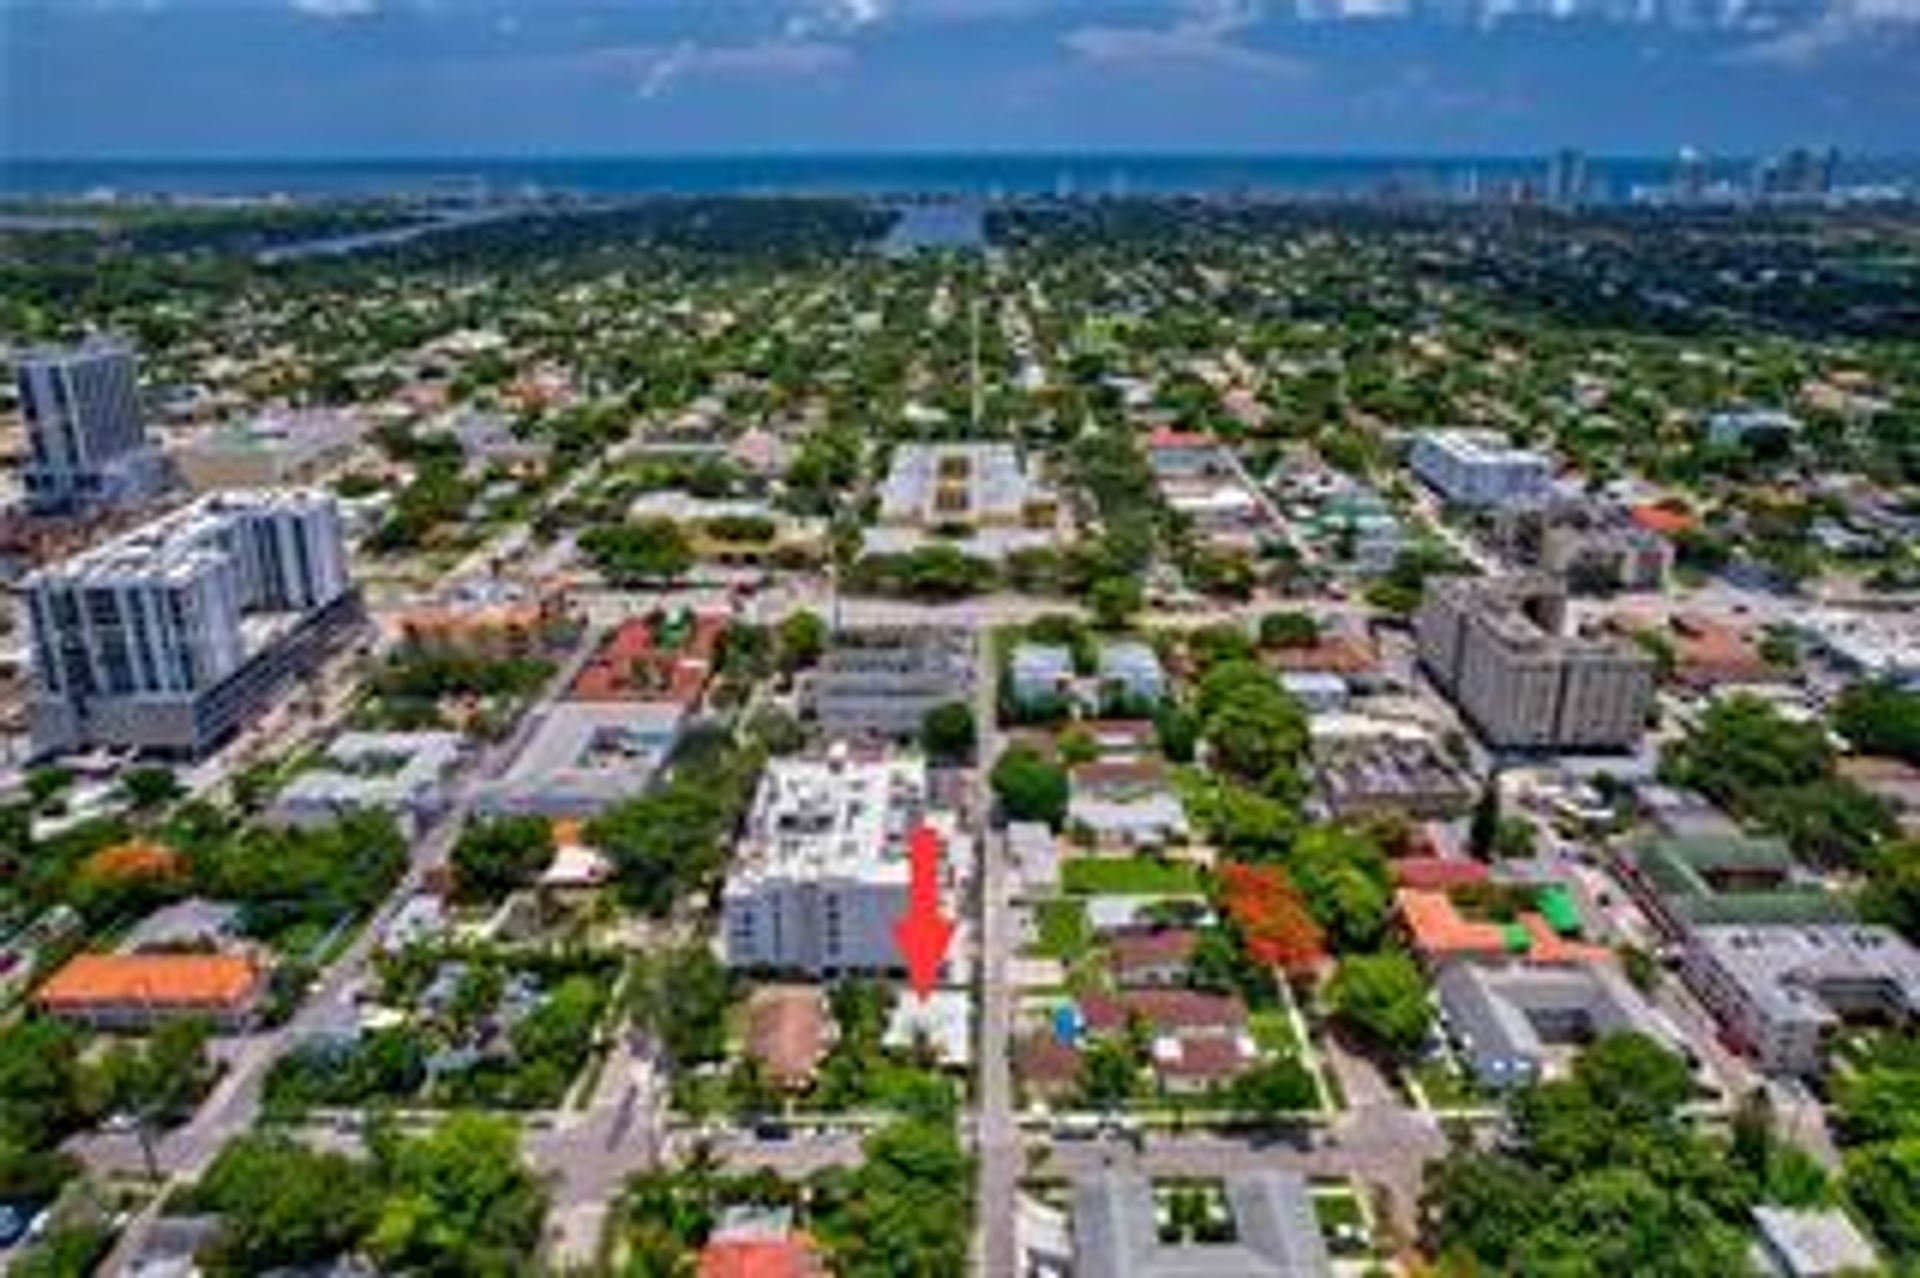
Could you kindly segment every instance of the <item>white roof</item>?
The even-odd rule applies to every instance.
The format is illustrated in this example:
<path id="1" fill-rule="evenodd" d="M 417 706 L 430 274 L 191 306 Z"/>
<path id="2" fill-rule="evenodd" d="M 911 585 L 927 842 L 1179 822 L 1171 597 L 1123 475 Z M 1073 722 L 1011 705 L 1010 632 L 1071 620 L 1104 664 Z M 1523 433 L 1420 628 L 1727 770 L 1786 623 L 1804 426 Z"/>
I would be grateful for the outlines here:
<path id="1" fill-rule="evenodd" d="M 772 759 L 761 777 L 745 837 L 738 850 L 727 890 L 749 890 L 760 881 L 774 879 L 818 880 L 832 878 L 903 884 L 910 874 L 905 845 L 910 829 L 923 813 L 928 794 L 926 764 L 917 754 L 858 759 L 842 746 L 824 757 Z"/>
<path id="2" fill-rule="evenodd" d="M 918 1037 L 924 1036 L 942 1063 L 963 1066 L 972 1062 L 971 996 L 963 990 L 935 990 L 925 997 L 904 991 L 895 1004 L 883 1040 L 885 1046 L 899 1048 L 910 1047 Z"/>

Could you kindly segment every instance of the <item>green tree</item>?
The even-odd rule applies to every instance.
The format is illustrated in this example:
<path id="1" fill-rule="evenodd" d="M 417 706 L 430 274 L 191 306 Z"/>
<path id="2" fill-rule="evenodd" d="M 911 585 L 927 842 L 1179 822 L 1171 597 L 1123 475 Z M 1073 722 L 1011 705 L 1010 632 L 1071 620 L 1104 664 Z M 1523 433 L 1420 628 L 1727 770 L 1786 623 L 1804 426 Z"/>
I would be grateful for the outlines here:
<path id="1" fill-rule="evenodd" d="M 726 1047 L 726 1016 L 733 999 L 732 979 L 725 965 L 705 945 L 691 944 L 650 955 L 636 972 L 629 988 L 629 1009 L 634 1022 L 656 1038 L 667 1060 L 676 1068 L 685 1069 L 722 1058 Z"/>
<path id="2" fill-rule="evenodd" d="M 1867 1219 L 1881 1242 L 1896 1255 L 1908 1261 L 1920 1258 L 1920 1137 L 1908 1137 L 1848 1151 L 1845 1160 L 1847 1194 Z"/>
<path id="3" fill-rule="evenodd" d="M 1571 1077 L 1585 1090 L 1599 1109 L 1617 1123 L 1633 1124 L 1669 1122 L 1694 1093 L 1690 1070 L 1681 1058 L 1646 1036 L 1634 1033 L 1611 1033 L 1597 1040 L 1577 1057 Z"/>
<path id="4" fill-rule="evenodd" d="M 426 1133 L 377 1151 L 388 1190 L 367 1248 L 384 1268 L 428 1274 L 510 1275 L 526 1271 L 537 1245 L 547 1205 L 546 1191 L 521 1161 L 517 1132 L 509 1121 L 477 1114 L 456 1114 Z"/>
<path id="5" fill-rule="evenodd" d="M 1867 864 L 1867 885 L 1862 895 L 1861 906 L 1865 916 L 1900 930 L 1911 941 L 1920 942 L 1920 842 L 1904 840 L 1881 846 L 1869 854 Z"/>
<path id="6" fill-rule="evenodd" d="M 1356 953 L 1376 949 L 1386 934 L 1392 907 L 1392 878 L 1388 859 L 1378 845 L 1365 834 L 1344 826 L 1317 826 L 1298 835 L 1286 860 L 1291 879 L 1301 890 L 1316 921 L 1322 925 L 1337 952 Z"/>
<path id="7" fill-rule="evenodd" d="M 1483 788 L 1471 815 L 1468 837 L 1468 848 L 1473 856 L 1482 860 L 1491 860 L 1495 854 L 1495 847 L 1502 819 L 1499 778 L 1497 772 Z"/>
<path id="8" fill-rule="evenodd" d="M 1553 1194 L 1549 1216 L 1516 1250 L 1514 1272 L 1567 1274 L 1595 1278 L 1624 1274 L 1657 1274 L 1680 1278 L 1724 1278 L 1751 1273 L 1745 1233 L 1716 1219 L 1704 1204 L 1688 1196 L 1670 1194 L 1644 1173 L 1628 1168 L 1608 1168 L 1583 1174 Z"/>
<path id="9" fill-rule="evenodd" d="M 1055 742 L 1056 754 L 1064 765 L 1071 768 L 1098 760 L 1101 755 L 1100 745 L 1086 728 L 1075 726 L 1060 733 Z"/>
<path id="10" fill-rule="evenodd" d="M 216 1274 L 253 1274 L 280 1268 L 324 1265 L 357 1249 L 379 1219 L 381 1190 L 372 1166 L 341 1154 L 315 1151 L 283 1135 L 253 1133 L 240 1136 L 220 1152 L 189 1197 L 195 1205 L 220 1216 L 220 1230 L 209 1257 L 209 1267 Z"/>
<path id="11" fill-rule="evenodd" d="M 1869 754 L 1889 756 L 1920 765 L 1920 696 L 1890 681 L 1870 680 L 1852 684 L 1843 691 L 1834 709 L 1834 726 L 1857 750 Z"/>
<path id="12" fill-rule="evenodd" d="M 160 766 L 144 766 L 130 769 L 121 775 L 120 786 L 130 807 L 139 812 L 151 812 L 163 807 L 180 797 L 183 790 L 173 770 Z"/>
<path id="13" fill-rule="evenodd" d="M 816 664 L 824 653 L 828 636 L 828 626 L 818 613 L 803 609 L 789 614 L 781 623 L 777 632 L 777 648 L 779 663 L 783 670 L 789 673 L 810 668 Z"/>
<path id="14" fill-rule="evenodd" d="M 1329 1005 L 1335 1018 L 1364 1042 L 1393 1055 L 1409 1055 L 1424 1045 L 1431 1031 L 1433 1016 L 1425 977 L 1412 959 L 1396 951 L 1351 957 L 1342 961 L 1328 988 Z"/>
<path id="15" fill-rule="evenodd" d="M 1143 590 L 1138 580 L 1131 577 L 1104 577 L 1094 582 L 1087 592 L 1087 602 L 1096 624 L 1103 629 L 1114 630 L 1124 628 L 1133 616 L 1138 613 L 1143 603 Z"/>
<path id="16" fill-rule="evenodd" d="M 1078 1101 L 1086 1108 L 1110 1111 L 1120 1109 L 1135 1093 L 1139 1085 L 1139 1067 L 1131 1044 L 1115 1037 L 1094 1041 L 1083 1051 L 1077 1083 Z"/>
<path id="17" fill-rule="evenodd" d="M 995 764 L 991 774 L 991 786 L 1009 820 L 1043 822 L 1057 829 L 1066 816 L 1071 784 L 1066 772 L 1032 746 L 1023 743 L 1009 747 Z"/>
<path id="18" fill-rule="evenodd" d="M 1495 1269 L 1505 1270 L 1514 1252 L 1542 1222 L 1551 1186 L 1537 1171 L 1514 1158 L 1461 1147 L 1427 1166 L 1421 1200 L 1421 1242 L 1430 1253 L 1443 1258 L 1472 1257 Z"/>
<path id="19" fill-rule="evenodd" d="M 1295 1057 L 1283 1056 L 1261 1063 L 1234 1080 L 1229 1090 L 1232 1106 L 1242 1113 L 1274 1119 L 1292 1116 L 1314 1109 L 1318 1104 L 1318 1093 L 1311 1073 Z"/>
<path id="20" fill-rule="evenodd" d="M 866 1138 L 861 1166 L 822 1177 L 815 1192 L 820 1234 L 832 1250 L 835 1271 L 850 1278 L 878 1278 L 910 1274 L 920 1278 L 958 1278 L 966 1272 L 971 1221 L 968 1164 L 951 1123 L 903 1119 Z"/>
<path id="21" fill-rule="evenodd" d="M 1157 708 L 1154 715 L 1156 737 L 1162 753 L 1168 761 L 1177 764 L 1192 763 L 1199 736 L 1199 726 L 1194 716 L 1182 707 L 1169 702 Z"/>
<path id="22" fill-rule="evenodd" d="M 551 825 L 544 817 L 508 815 L 476 821 L 463 829 L 451 854 L 455 891 L 462 900 L 473 902 L 494 902 L 529 884 L 552 863 L 555 852 Z"/>
<path id="23" fill-rule="evenodd" d="M 922 721 L 921 738 L 922 748 L 933 761 L 944 764 L 960 764 L 972 759 L 976 743 L 976 726 L 972 708 L 963 700 L 937 705 L 928 710 Z"/>
<path id="24" fill-rule="evenodd" d="M 680 526 L 670 519 L 660 518 L 591 528 L 580 536 L 578 545 L 597 569 L 615 586 L 628 587 L 674 580 L 685 574 L 695 561 L 691 546 Z"/>
<path id="25" fill-rule="evenodd" d="M 1219 772 L 1278 798 L 1297 795 L 1302 783 L 1296 768 L 1308 742 L 1306 715 L 1296 700 L 1281 688 L 1271 673 L 1252 663 L 1226 662 L 1211 669 L 1201 682 L 1197 702 L 1211 762 Z"/>
<path id="26" fill-rule="evenodd" d="M 1320 627 L 1318 621 L 1311 614 L 1297 611 L 1282 611 L 1266 614 L 1260 620 L 1260 641 L 1264 647 L 1288 649 L 1313 647 L 1320 639 Z"/>

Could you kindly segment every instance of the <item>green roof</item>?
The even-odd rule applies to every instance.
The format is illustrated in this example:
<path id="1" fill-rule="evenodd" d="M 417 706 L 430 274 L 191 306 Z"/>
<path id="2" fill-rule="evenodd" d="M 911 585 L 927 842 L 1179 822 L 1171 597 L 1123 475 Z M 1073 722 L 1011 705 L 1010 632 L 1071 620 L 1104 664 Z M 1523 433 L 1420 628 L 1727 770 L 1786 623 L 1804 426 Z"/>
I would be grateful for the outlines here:
<path id="1" fill-rule="evenodd" d="M 1582 921 L 1569 889 L 1563 884 L 1553 884 L 1543 888 L 1537 896 L 1537 907 L 1540 913 L 1555 932 L 1563 936 L 1577 935 L 1582 929 Z"/>
<path id="2" fill-rule="evenodd" d="M 1799 866 L 1784 840 L 1733 833 L 1688 835 L 1655 839 L 1639 845 L 1635 859 L 1639 873 L 1662 899 L 1666 911 L 1692 925 L 1844 922 L 1854 918 L 1850 901 L 1816 882 L 1796 877 Z M 1709 875 L 1741 875 L 1778 876 L 1779 881 L 1720 892 L 1709 879 Z"/>
<path id="3" fill-rule="evenodd" d="M 1501 926 L 1505 947 L 1509 952 L 1520 954 L 1528 953 L 1532 947 L 1532 936 L 1524 925 L 1512 921 Z"/>

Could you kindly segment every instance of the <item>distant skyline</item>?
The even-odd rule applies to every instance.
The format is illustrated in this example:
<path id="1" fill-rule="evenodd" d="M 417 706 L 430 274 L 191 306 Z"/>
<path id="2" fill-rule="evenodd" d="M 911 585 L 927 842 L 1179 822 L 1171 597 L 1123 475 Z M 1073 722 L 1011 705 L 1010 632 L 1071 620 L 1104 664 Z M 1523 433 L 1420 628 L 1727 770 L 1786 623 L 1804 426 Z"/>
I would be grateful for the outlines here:
<path id="1" fill-rule="evenodd" d="M 10 157 L 331 158 L 866 152 L 1364 153 L 1396 156 L 1537 155 L 1567 144 L 1599 154 L 1657 157 L 1687 145 L 1724 155 L 1833 144 L 1854 155 L 1920 153 L 1920 0 L 0 0 L 0 153 Z"/>

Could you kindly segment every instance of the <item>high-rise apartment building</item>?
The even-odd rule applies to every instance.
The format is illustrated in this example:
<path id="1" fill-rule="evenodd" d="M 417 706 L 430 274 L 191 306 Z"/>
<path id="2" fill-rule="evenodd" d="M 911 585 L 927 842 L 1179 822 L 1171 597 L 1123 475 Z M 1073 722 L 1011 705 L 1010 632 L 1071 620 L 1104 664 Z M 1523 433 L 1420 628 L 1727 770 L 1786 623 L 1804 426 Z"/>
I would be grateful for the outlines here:
<path id="1" fill-rule="evenodd" d="M 916 755 L 858 754 L 841 743 L 823 757 L 774 759 L 767 765 L 724 891 L 722 936 L 727 962 L 734 967 L 775 969 L 828 977 L 892 972 L 905 967 L 893 930 L 907 911 L 911 871 L 908 843 L 913 829 L 925 821 L 948 836 L 941 867 L 949 888 L 960 861 L 949 820 L 930 812 L 926 763 Z"/>
<path id="2" fill-rule="evenodd" d="M 95 341 L 75 347 L 29 351 L 17 358 L 16 379 L 31 455 L 23 476 L 30 506 L 38 512 L 62 512 L 122 504 L 157 492 L 164 480 L 164 464 L 157 449 L 149 442 L 139 400 L 135 362 L 131 350 L 117 343 Z"/>
<path id="3" fill-rule="evenodd" d="M 1548 165 L 1545 194 L 1549 206 L 1561 209 L 1576 209 L 1585 202 L 1588 192 L 1588 169 L 1586 153 L 1576 149 L 1564 148 L 1555 152 Z"/>
<path id="4" fill-rule="evenodd" d="M 213 495 L 33 575 L 24 583 L 34 648 L 35 686 L 30 705 L 35 749 L 50 753 L 100 744 L 196 758 L 230 736 L 291 682 L 314 669 L 338 640 L 358 626 L 364 612 L 348 577 L 338 509 L 330 496 L 303 491 Z"/>
<path id="5" fill-rule="evenodd" d="M 1643 733 L 1655 685 L 1653 659 L 1628 640 L 1615 636 L 1592 637 L 1563 633 L 1566 602 L 1564 587 L 1547 575 L 1525 574 L 1501 578 L 1442 577 L 1430 580 L 1414 621 L 1420 660 L 1434 682 L 1492 748 L 1511 750 L 1620 750 L 1633 748 Z"/>

